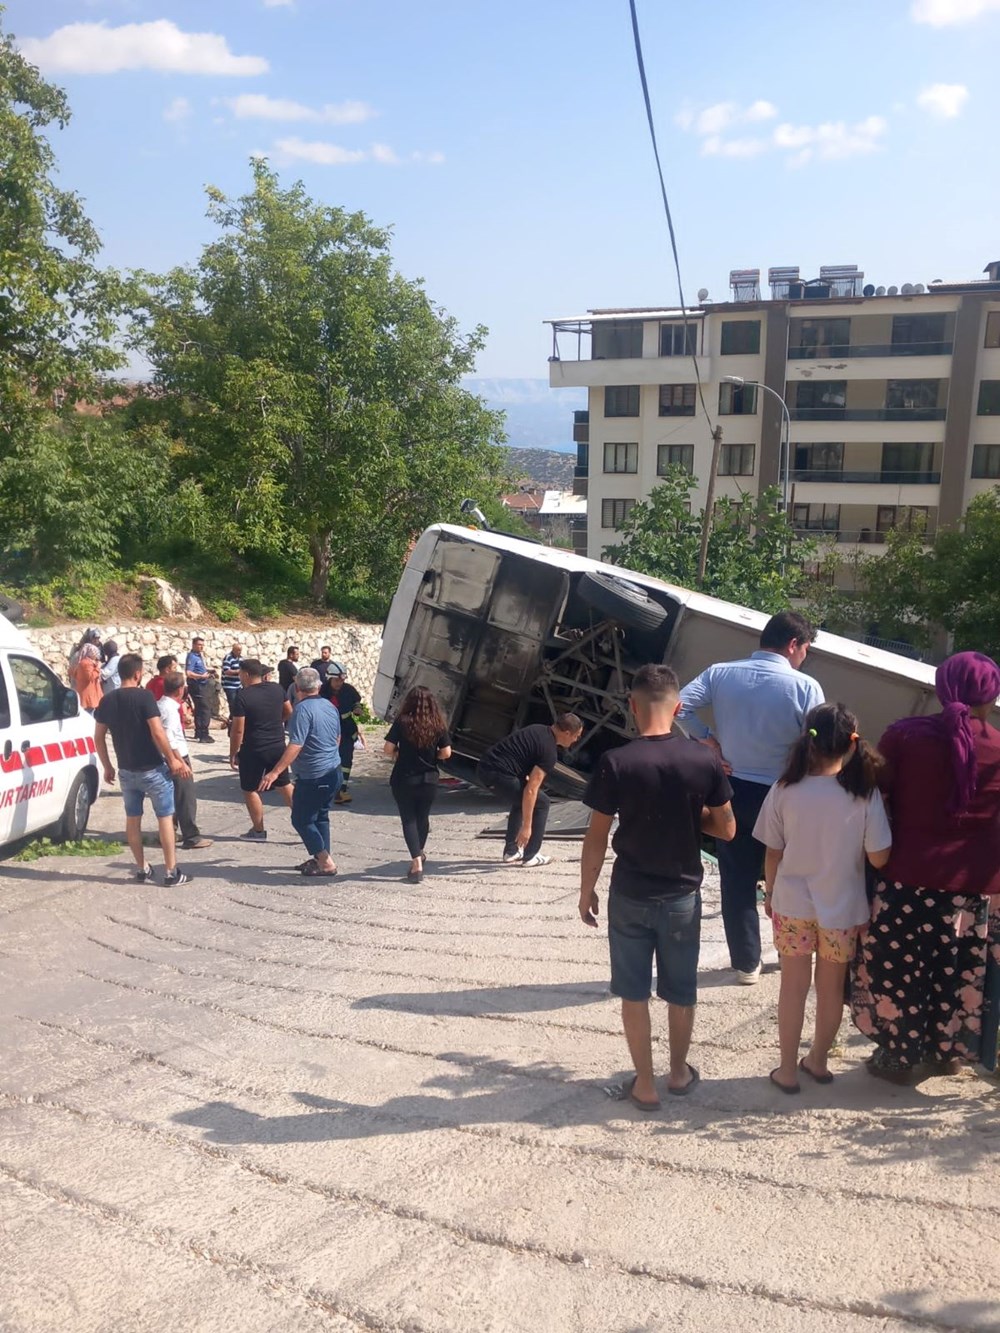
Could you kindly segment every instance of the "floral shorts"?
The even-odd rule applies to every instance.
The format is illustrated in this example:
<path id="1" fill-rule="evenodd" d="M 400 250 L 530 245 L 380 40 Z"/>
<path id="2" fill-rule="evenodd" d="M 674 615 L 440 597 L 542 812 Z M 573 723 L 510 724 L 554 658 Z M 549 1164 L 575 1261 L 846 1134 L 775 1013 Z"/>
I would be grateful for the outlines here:
<path id="1" fill-rule="evenodd" d="M 821 960 L 843 964 L 850 963 L 854 956 L 856 943 L 861 927 L 838 929 L 823 927 L 815 920 L 785 917 L 775 912 L 772 918 L 774 944 L 779 955 L 785 957 L 809 956 L 815 953 Z"/>

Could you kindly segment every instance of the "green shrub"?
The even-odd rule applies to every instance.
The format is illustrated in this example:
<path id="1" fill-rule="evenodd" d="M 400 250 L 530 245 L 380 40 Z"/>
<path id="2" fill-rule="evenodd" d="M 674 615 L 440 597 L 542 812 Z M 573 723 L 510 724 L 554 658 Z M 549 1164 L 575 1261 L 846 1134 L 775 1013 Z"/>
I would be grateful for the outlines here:
<path id="1" fill-rule="evenodd" d="M 238 618 L 241 613 L 240 607 L 233 601 L 226 599 L 218 599 L 208 603 L 209 610 L 223 623 L 227 624 Z"/>
<path id="2" fill-rule="evenodd" d="M 255 589 L 246 592 L 243 596 L 243 605 L 248 615 L 256 619 L 271 619 L 281 617 L 282 609 L 279 603 L 274 600 L 274 594 Z"/>
<path id="3" fill-rule="evenodd" d="M 99 586 L 84 584 L 77 588 L 62 594 L 62 613 L 70 619 L 83 621 L 96 619 L 100 613 L 104 588 Z"/>
<path id="4" fill-rule="evenodd" d="M 161 613 L 158 591 L 154 584 L 149 583 L 142 587 L 139 599 L 139 612 L 142 617 L 148 619 L 157 619 Z"/>

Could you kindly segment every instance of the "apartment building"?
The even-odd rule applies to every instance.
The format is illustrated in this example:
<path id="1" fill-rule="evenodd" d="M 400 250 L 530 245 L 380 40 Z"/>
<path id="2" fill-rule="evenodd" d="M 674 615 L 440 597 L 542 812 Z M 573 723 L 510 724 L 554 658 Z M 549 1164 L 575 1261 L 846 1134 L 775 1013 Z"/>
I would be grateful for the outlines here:
<path id="1" fill-rule="evenodd" d="M 731 273 L 731 300 L 688 308 L 592 310 L 582 317 L 552 320 L 551 387 L 587 387 L 590 405 L 573 423 L 578 450 L 575 489 L 588 497 L 587 554 L 598 559 L 634 503 L 648 494 L 669 466 L 680 463 L 698 479 L 692 502 L 703 505 L 711 458 L 713 425 L 723 428 L 716 496 L 733 496 L 778 484 L 787 495 L 794 526 L 849 551 L 879 546 L 892 528 L 916 526 L 929 533 L 958 521 L 973 495 L 1000 483 L 1000 262 L 988 264 L 983 280 L 874 287 L 855 266 L 826 266 L 817 280 L 802 280 L 796 268 L 769 269 L 770 298 L 761 296 L 759 269 Z M 700 378 L 707 416 L 700 403 L 696 379 Z"/>

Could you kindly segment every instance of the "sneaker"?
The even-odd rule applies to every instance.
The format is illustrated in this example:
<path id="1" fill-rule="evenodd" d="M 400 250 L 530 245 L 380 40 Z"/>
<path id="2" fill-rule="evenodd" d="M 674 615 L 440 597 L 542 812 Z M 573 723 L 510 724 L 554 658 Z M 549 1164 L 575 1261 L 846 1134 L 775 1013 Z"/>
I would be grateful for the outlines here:
<path id="1" fill-rule="evenodd" d="M 166 873 L 164 877 L 164 886 L 170 888 L 186 884 L 191 882 L 191 877 L 179 870 L 179 868 L 175 868 L 174 872 Z"/>
<path id="2" fill-rule="evenodd" d="M 266 829 L 259 830 L 252 828 L 243 834 L 239 835 L 240 840 L 251 841 L 264 841 L 268 838 Z"/>
<path id="3" fill-rule="evenodd" d="M 760 978 L 762 970 L 762 966 L 759 962 L 755 969 L 748 971 L 742 971 L 737 969 L 736 976 L 738 984 L 748 986 L 757 984 Z"/>
<path id="4" fill-rule="evenodd" d="M 338 793 L 333 802 L 337 805 L 343 805 L 350 804 L 353 798 L 348 792 L 342 789 Z"/>
<path id="5" fill-rule="evenodd" d="M 523 861 L 523 868 L 532 868 L 545 866 L 551 863 L 552 857 L 537 854 L 528 860 Z"/>
<path id="6" fill-rule="evenodd" d="M 213 845 L 213 840 L 206 837 L 199 836 L 199 837 L 182 842 L 182 847 L 186 850 L 198 850 L 205 849 Z"/>
<path id="7" fill-rule="evenodd" d="M 523 849 L 519 848 L 514 853 L 508 854 L 505 853 L 502 858 L 503 864 L 514 864 L 523 861 Z"/>
<path id="8" fill-rule="evenodd" d="M 154 873 L 152 865 L 146 864 L 143 870 L 135 869 L 133 873 L 134 880 L 139 883 L 154 883 Z"/>

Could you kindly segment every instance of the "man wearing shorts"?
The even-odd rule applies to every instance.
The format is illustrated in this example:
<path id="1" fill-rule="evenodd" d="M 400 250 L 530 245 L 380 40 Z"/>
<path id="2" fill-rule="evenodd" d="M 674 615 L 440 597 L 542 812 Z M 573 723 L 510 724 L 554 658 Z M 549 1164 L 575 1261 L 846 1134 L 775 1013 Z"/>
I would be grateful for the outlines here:
<path id="1" fill-rule="evenodd" d="M 230 766 L 238 769 L 243 797 L 251 819 L 251 828 L 239 837 L 248 841 L 265 841 L 267 836 L 264 824 L 264 807 L 259 791 L 261 780 L 280 758 L 285 748 L 284 720 L 291 711 L 279 684 L 264 681 L 265 667 L 257 659 L 243 659 L 240 673 L 242 687 L 232 700 L 232 726 L 230 732 Z M 279 789 L 287 806 L 291 809 L 293 789 L 289 770 L 284 766 L 272 784 Z"/>
<path id="2" fill-rule="evenodd" d="M 637 739 L 605 753 L 592 776 L 583 801 L 593 810 L 582 850 L 579 913 L 585 925 L 596 927 L 599 902 L 595 887 L 606 856 L 614 816 L 620 821 L 612 843 L 617 857 L 612 871 L 608 911 L 612 993 L 620 997 L 624 1032 L 636 1073 L 624 1093 L 640 1110 L 655 1111 L 660 1105 L 654 1080 L 649 1003 L 654 956 L 657 974 L 656 995 L 667 1002 L 670 1057 L 668 1093 L 686 1096 L 699 1080 L 699 1072 L 687 1062 L 695 1013 L 701 918 L 702 832 L 728 842 L 735 836 L 736 824 L 730 803 L 732 791 L 720 759 L 712 750 L 671 730 L 680 705 L 678 679 L 670 667 L 648 664 L 634 675 L 629 705 L 640 733 Z"/>
<path id="3" fill-rule="evenodd" d="M 118 775 L 125 805 L 127 842 L 136 862 L 135 879 L 141 883 L 153 883 L 153 867 L 147 863 L 142 840 L 141 823 L 145 796 L 149 796 L 158 824 L 159 838 L 164 857 L 166 888 L 189 883 L 189 877 L 177 868 L 173 818 L 175 805 L 172 775 L 190 780 L 191 769 L 172 749 L 163 727 L 156 700 L 150 691 L 140 687 L 143 662 L 139 654 L 124 654 L 119 663 L 120 687 L 104 697 L 96 710 L 95 746 L 102 763 L 105 781 L 111 785 L 115 779 L 115 770 L 110 761 L 106 739 L 110 730 L 119 767 Z"/>

